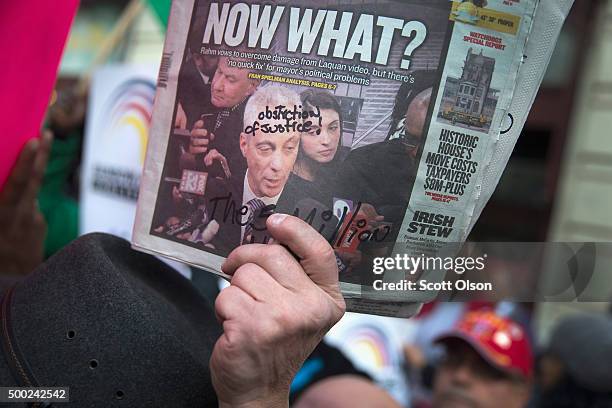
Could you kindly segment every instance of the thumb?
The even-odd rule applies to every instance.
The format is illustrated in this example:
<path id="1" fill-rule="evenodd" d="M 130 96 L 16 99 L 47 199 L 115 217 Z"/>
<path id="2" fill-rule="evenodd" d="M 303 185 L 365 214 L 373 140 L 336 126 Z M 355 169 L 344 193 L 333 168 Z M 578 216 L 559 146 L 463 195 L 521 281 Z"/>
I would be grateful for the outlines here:
<path id="1" fill-rule="evenodd" d="M 283 245 L 290 250 L 299 261 L 305 272 L 312 281 L 334 299 L 336 303 L 343 306 L 344 302 L 339 286 L 338 268 L 334 251 L 328 242 L 313 228 L 307 223 L 296 217 L 283 214 L 274 214 L 267 218 L 267 229 L 277 243 Z"/>

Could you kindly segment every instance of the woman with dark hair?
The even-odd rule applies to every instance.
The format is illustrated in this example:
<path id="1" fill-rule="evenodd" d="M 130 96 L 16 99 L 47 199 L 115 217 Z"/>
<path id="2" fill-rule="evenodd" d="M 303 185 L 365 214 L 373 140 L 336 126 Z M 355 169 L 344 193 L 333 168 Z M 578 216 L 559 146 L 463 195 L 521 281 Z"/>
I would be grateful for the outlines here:
<path id="1" fill-rule="evenodd" d="M 332 208 L 332 192 L 334 175 L 338 168 L 342 133 L 342 114 L 340 105 L 336 98 L 331 93 L 321 90 L 309 89 L 301 92 L 302 110 L 307 111 L 320 112 L 321 122 L 315 118 L 309 132 L 302 133 L 298 155 L 291 178 L 292 190 L 302 198 L 311 198 L 328 208 Z"/>
<path id="2" fill-rule="evenodd" d="M 321 174 L 332 169 L 338 162 L 338 151 L 341 143 L 342 131 L 342 114 L 340 105 L 334 96 L 328 91 L 308 89 L 301 93 L 302 109 L 306 111 L 320 111 L 322 122 L 314 121 L 309 132 L 302 134 L 300 149 L 294 168 L 294 173 L 305 180 L 314 181 Z"/>

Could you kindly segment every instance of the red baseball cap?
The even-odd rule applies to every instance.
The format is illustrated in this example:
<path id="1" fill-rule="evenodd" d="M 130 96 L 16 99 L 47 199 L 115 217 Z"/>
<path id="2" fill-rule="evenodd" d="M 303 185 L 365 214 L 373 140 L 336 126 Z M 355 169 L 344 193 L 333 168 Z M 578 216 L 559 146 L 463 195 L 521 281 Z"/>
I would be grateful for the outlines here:
<path id="1" fill-rule="evenodd" d="M 502 317 L 489 310 L 469 311 L 457 324 L 454 329 L 436 338 L 435 342 L 442 342 L 449 339 L 460 339 L 466 342 L 475 349 L 477 353 L 493 366 L 509 374 L 517 374 L 525 378 L 531 378 L 533 374 L 533 356 L 529 340 L 523 328 L 518 324 L 508 318 Z"/>

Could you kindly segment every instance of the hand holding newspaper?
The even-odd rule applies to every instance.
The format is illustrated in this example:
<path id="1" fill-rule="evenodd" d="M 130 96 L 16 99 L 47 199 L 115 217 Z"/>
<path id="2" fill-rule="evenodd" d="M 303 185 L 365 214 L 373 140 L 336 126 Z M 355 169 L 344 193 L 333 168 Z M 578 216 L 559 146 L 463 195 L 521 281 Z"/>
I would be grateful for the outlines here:
<path id="1" fill-rule="evenodd" d="M 278 211 L 300 217 L 321 233 L 334 248 L 347 310 L 395 316 L 411 316 L 432 294 L 407 291 L 378 291 L 377 286 L 404 281 L 408 272 L 393 268 L 374 273 L 376 261 L 388 257 L 452 254 L 465 239 L 496 184 L 527 115 L 549 59 L 561 25 L 572 3 L 547 0 L 382 1 L 354 4 L 345 2 L 314 9 L 302 0 L 292 0 L 273 5 L 250 1 L 240 3 L 188 0 L 173 3 L 159 81 L 133 239 L 136 248 L 172 258 L 222 275 L 220 264 L 235 247 L 248 243 L 273 243 L 265 228 L 267 216 Z M 529 47 L 537 27 L 551 27 L 544 46 Z M 515 118 L 510 139 L 501 139 L 510 110 Z M 527 78 L 538 78 L 525 89 L 516 89 L 524 71 Z M 538 63 L 524 65 L 526 55 Z"/>

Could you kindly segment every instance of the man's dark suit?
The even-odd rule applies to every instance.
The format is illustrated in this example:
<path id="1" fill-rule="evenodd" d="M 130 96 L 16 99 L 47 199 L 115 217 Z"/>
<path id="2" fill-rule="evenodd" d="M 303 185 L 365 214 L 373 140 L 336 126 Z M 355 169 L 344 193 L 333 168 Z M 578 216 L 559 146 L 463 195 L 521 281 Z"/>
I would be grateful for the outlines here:
<path id="1" fill-rule="evenodd" d="M 217 108 L 212 105 L 211 98 L 210 84 L 206 84 L 195 64 L 193 59 L 184 63 L 179 74 L 178 89 L 178 93 L 177 98 L 181 104 L 187 116 L 187 125 L 188 129 L 192 128 L 195 122 L 199 120 L 201 115 L 205 113 L 211 113 L 215 112 Z"/>
<path id="2" fill-rule="evenodd" d="M 233 177 L 229 180 L 209 179 L 207 184 L 205 194 L 206 206 L 209 218 L 215 221 L 219 224 L 219 231 L 211 242 L 215 248 L 215 252 L 222 256 L 226 256 L 235 248 L 240 245 L 241 233 L 241 217 L 240 210 L 242 206 L 243 188 L 244 177 L 238 179 Z"/>
<path id="3" fill-rule="evenodd" d="M 219 231 L 211 242 L 215 247 L 219 255 L 226 256 L 235 248 L 241 244 L 242 222 L 242 216 L 240 211 L 243 206 L 244 177 L 225 181 L 217 179 L 211 179 L 207 185 L 205 194 L 207 211 L 210 218 L 215 220 L 219 225 Z M 292 214 L 300 194 L 295 189 L 294 176 L 292 172 L 285 186 L 282 196 L 282 205 L 279 199 L 279 207 L 269 206 L 255 212 L 252 224 L 255 228 L 256 236 L 253 242 L 260 243 L 265 242 L 268 235 L 264 230 L 267 217 L 274 212 L 279 212 Z M 286 210 L 291 208 L 291 212 Z"/>
<path id="4" fill-rule="evenodd" d="M 206 109 L 204 105 L 196 105 L 199 106 L 204 106 L 204 108 L 197 110 L 198 116 L 212 114 L 203 118 L 204 124 L 204 128 L 210 133 L 214 134 L 214 140 L 211 140 L 208 145 L 209 151 L 215 149 L 226 158 L 232 177 L 239 177 L 244 176 L 246 169 L 246 162 L 240 150 L 240 135 L 243 130 L 243 120 L 245 107 L 249 97 L 247 97 L 244 101 L 232 108 L 226 109 L 217 108 L 210 104 Z M 216 161 L 210 168 L 204 168 L 203 159 L 205 154 L 200 154 L 197 159 L 197 166 L 196 170 L 208 172 L 211 177 L 225 177 L 225 173 L 220 163 Z M 211 84 L 206 84 L 204 87 L 208 96 L 208 101 L 210 101 Z M 184 146 L 185 151 L 189 150 L 188 141 Z"/>
<path id="5" fill-rule="evenodd" d="M 211 130 L 215 136 L 214 140 L 210 143 L 210 149 L 215 149 L 227 159 L 232 178 L 243 179 L 247 166 L 246 160 L 243 156 L 240 149 L 240 135 L 243 130 L 243 123 L 245 107 L 250 97 L 248 97 L 234 108 L 230 109 L 229 116 L 223 119 L 221 126 L 215 128 L 216 117 L 211 118 L 212 122 L 210 127 L 206 127 Z M 219 176 L 223 174 L 222 169 L 217 166 L 214 171 L 208 170 L 215 176 Z"/>

